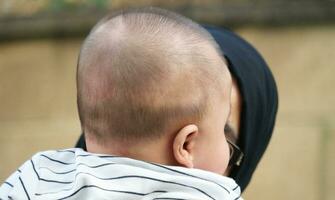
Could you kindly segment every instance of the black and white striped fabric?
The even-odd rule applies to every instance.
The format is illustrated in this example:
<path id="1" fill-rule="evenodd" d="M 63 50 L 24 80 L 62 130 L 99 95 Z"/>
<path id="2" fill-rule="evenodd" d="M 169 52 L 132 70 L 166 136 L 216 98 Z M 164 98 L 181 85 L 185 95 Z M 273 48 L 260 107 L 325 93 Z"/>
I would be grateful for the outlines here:
<path id="1" fill-rule="evenodd" d="M 89 153 L 80 149 L 65 149 L 67 150 L 49 151 L 38 153 L 32 157 L 32 159 L 26 162 L 11 176 L 0 186 L 0 200 L 15 199 L 21 200 L 28 199 L 96 199 L 131 200 L 135 199 L 148 200 L 168 200 L 172 199 L 179 200 L 243 200 L 240 196 L 240 188 L 232 179 L 202 170 L 156 164 L 132 159 L 124 157 Z"/>

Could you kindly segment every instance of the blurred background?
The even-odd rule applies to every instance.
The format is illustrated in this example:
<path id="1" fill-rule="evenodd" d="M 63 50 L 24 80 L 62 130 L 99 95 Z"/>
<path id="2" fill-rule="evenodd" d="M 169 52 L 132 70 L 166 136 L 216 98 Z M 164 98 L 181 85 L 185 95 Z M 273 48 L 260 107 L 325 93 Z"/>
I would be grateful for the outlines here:
<path id="1" fill-rule="evenodd" d="M 81 43 L 94 23 L 108 12 L 122 8 L 152 5 L 174 10 L 193 19 L 198 22 L 228 27 L 235 31 L 256 47 L 267 61 L 277 81 L 279 90 L 280 104 L 274 135 L 267 150 L 256 171 L 251 182 L 243 196 L 247 199 L 298 200 L 332 200 L 335 195 L 335 114 L 335 0 L 205 0 L 139 0 L 135 1 L 125 0 L 36 0 L 32 1 L 18 0 L 0 0 L 0 183 L 36 152 L 42 150 L 73 147 L 80 133 L 80 127 L 76 109 L 75 86 L 75 73 L 76 61 Z"/>

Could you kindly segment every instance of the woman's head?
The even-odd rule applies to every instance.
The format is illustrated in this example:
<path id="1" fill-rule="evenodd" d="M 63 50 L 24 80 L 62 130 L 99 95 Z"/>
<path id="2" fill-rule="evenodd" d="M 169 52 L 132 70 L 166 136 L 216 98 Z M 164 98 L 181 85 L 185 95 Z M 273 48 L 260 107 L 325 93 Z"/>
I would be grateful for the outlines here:
<path id="1" fill-rule="evenodd" d="M 231 99 L 232 103 L 232 109 L 230 118 L 227 124 L 234 134 L 227 137 L 238 145 L 244 153 L 244 159 L 239 166 L 232 166 L 229 170 L 229 175 L 240 185 L 242 190 L 247 186 L 257 165 L 265 151 L 271 137 L 275 121 L 278 105 L 278 99 L 275 81 L 269 68 L 259 53 L 247 42 L 229 30 L 206 26 L 206 28 L 212 35 L 220 47 L 228 63 L 229 69 L 234 80 Z"/>

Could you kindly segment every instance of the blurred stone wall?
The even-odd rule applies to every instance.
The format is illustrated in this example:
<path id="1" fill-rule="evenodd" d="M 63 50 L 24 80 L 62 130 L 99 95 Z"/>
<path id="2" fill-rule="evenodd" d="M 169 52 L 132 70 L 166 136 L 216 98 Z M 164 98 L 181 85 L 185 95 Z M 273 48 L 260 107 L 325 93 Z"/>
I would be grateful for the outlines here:
<path id="1" fill-rule="evenodd" d="M 244 194 L 245 199 L 272 200 L 292 199 L 317 200 L 331 200 L 335 195 L 335 170 L 335 96 L 333 88 L 335 84 L 335 46 L 334 1 L 321 0 L 317 1 L 287 0 L 276 1 L 220 0 L 195 1 L 183 0 L 168 1 L 158 0 L 116 0 L 112 1 L 98 0 L 64 0 L 54 1 L 36 0 L 32 1 L 16 0 L 1 0 L 0 6 L 0 182 L 4 181 L 10 174 L 35 152 L 49 149 L 68 148 L 73 146 L 80 133 L 80 127 L 76 109 L 75 88 L 75 71 L 76 61 L 82 38 L 96 21 L 109 10 L 131 6 L 155 5 L 176 10 L 200 22 L 205 22 L 232 27 L 260 50 L 269 64 L 278 83 L 280 100 L 278 118 L 274 134 L 268 149 L 253 177 L 252 182 Z"/>

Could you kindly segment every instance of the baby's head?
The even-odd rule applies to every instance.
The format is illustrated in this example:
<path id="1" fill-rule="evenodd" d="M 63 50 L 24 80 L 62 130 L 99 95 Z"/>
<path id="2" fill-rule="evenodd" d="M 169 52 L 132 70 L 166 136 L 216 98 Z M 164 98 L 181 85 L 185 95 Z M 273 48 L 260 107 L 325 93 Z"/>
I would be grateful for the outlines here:
<path id="1" fill-rule="evenodd" d="M 154 8 L 148 8 L 121 12 L 102 19 L 92 30 L 82 46 L 79 58 L 77 72 L 78 108 L 82 128 L 85 134 L 88 151 L 95 153 L 113 154 L 163 164 L 197 168 L 223 174 L 228 164 L 229 158 L 229 151 L 224 132 L 224 127 L 229 114 L 230 108 L 231 77 L 219 50 L 211 36 L 201 27 L 190 20 L 171 12 Z"/>

